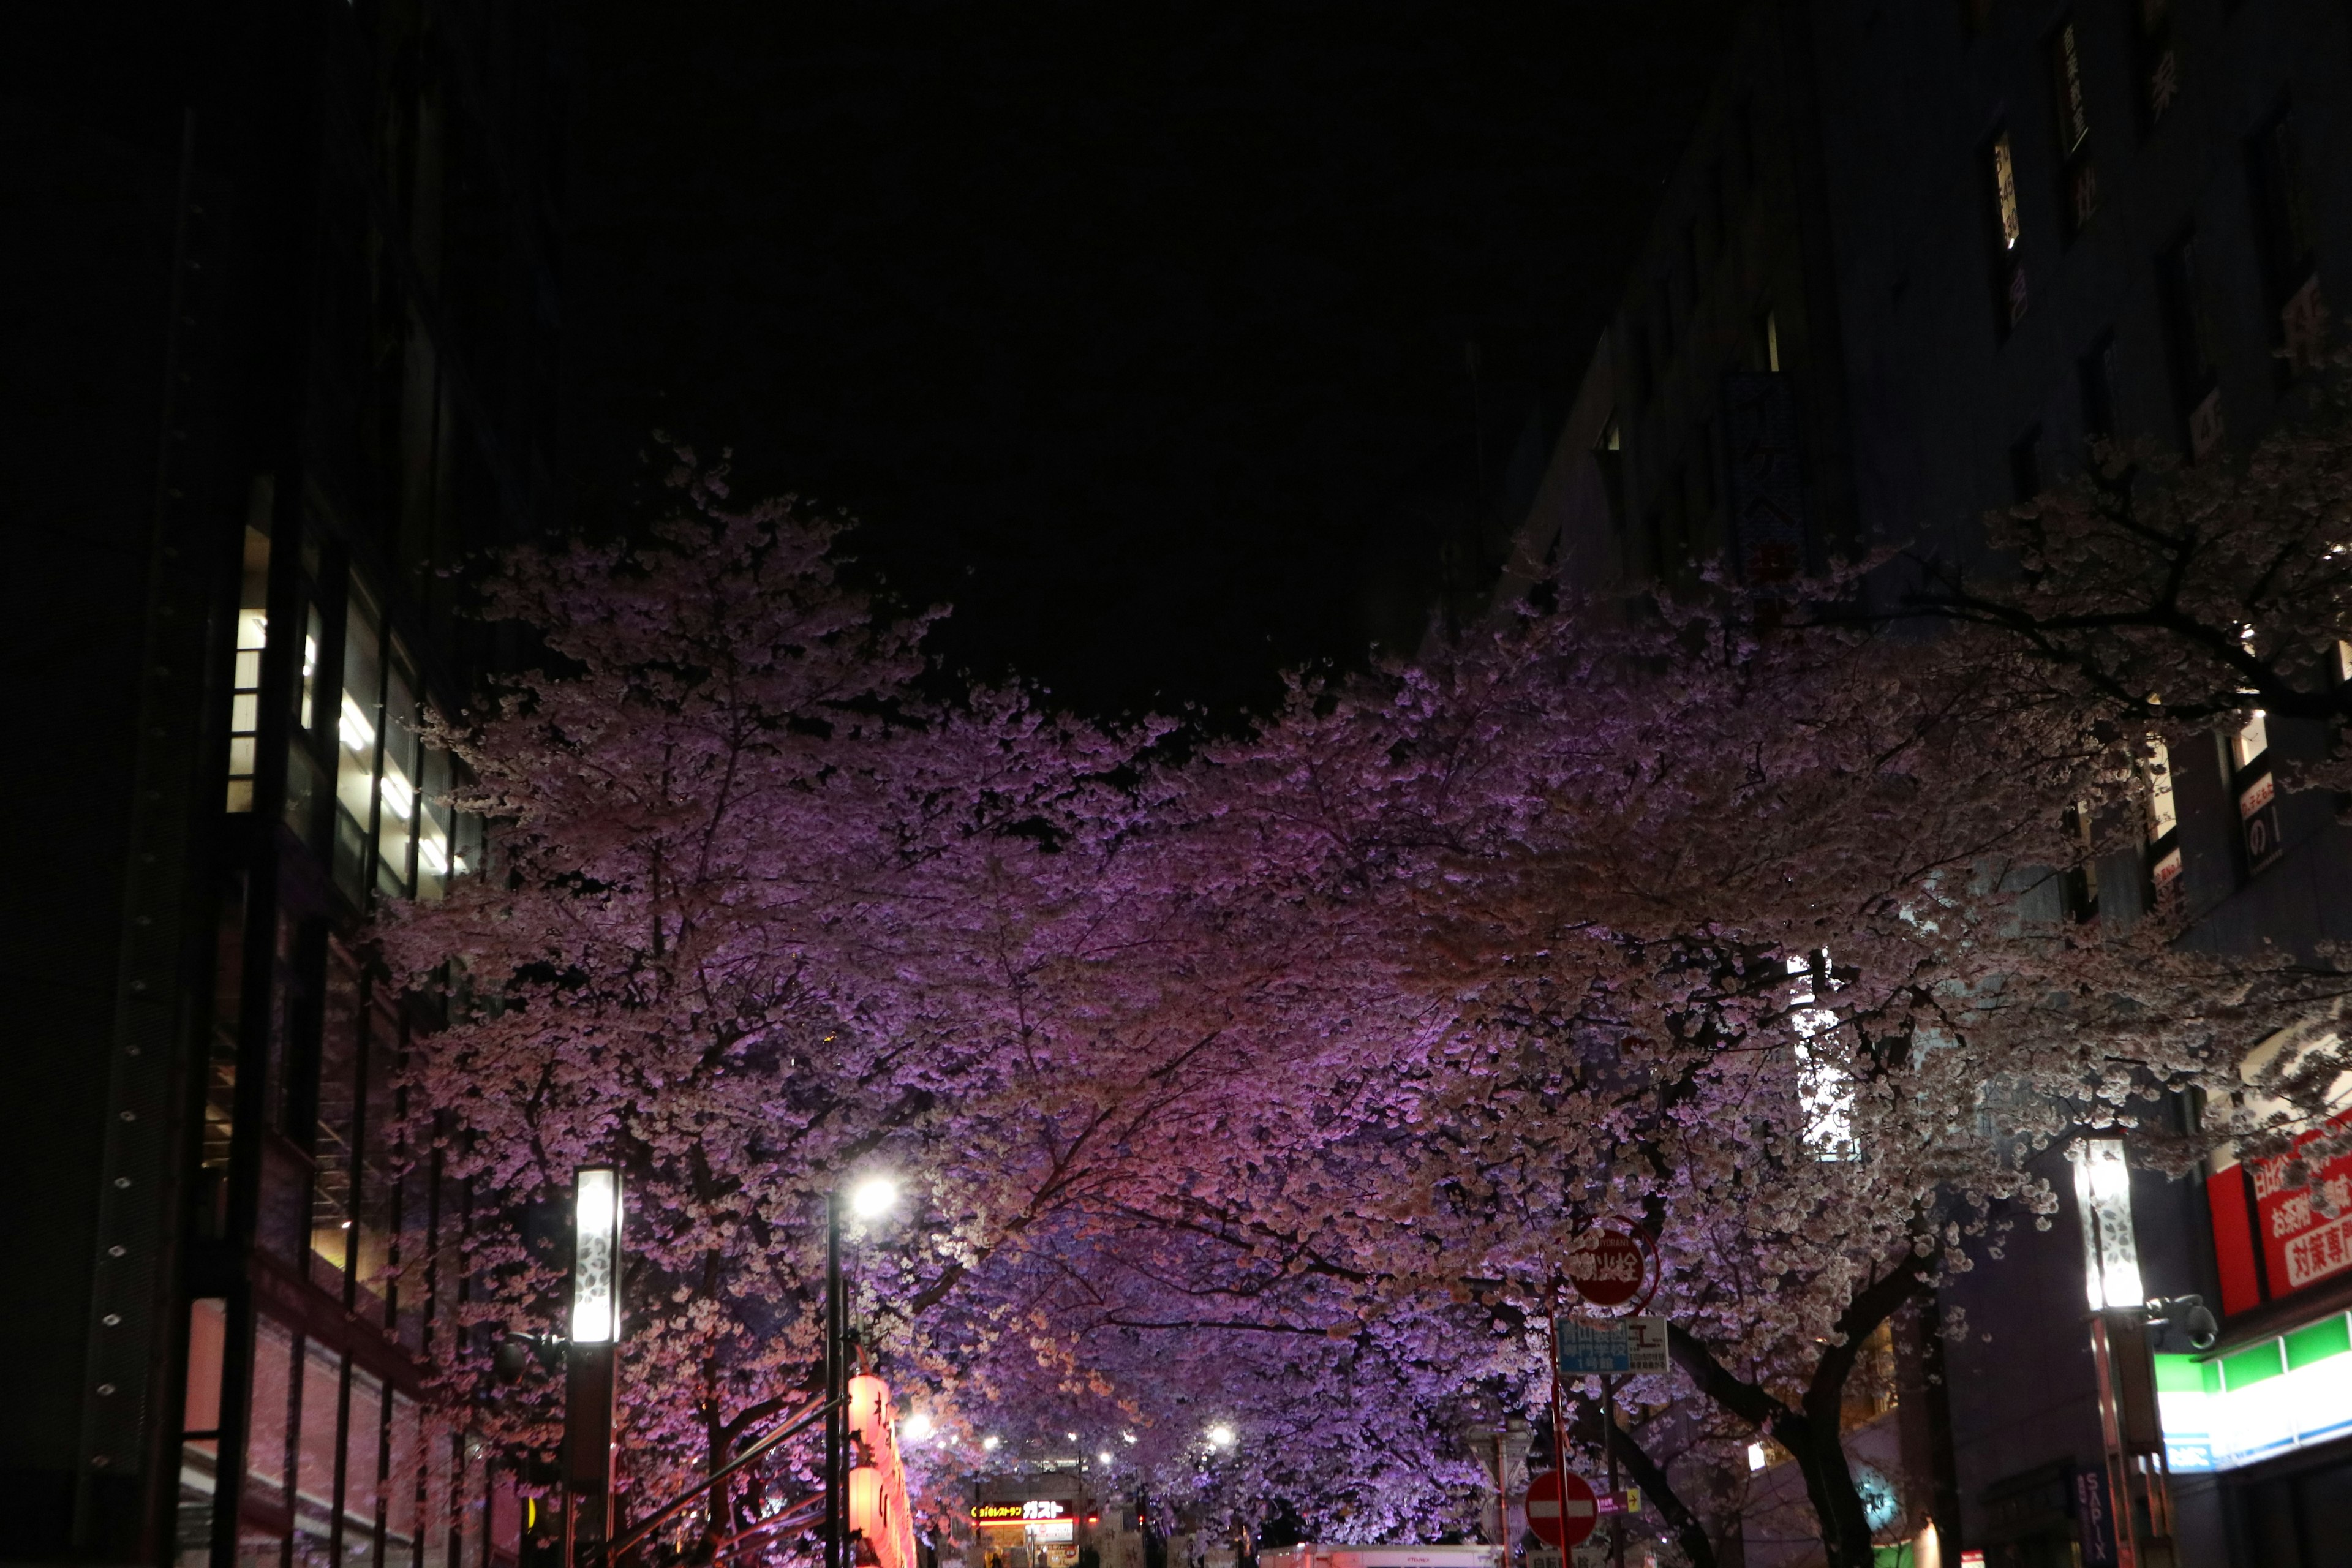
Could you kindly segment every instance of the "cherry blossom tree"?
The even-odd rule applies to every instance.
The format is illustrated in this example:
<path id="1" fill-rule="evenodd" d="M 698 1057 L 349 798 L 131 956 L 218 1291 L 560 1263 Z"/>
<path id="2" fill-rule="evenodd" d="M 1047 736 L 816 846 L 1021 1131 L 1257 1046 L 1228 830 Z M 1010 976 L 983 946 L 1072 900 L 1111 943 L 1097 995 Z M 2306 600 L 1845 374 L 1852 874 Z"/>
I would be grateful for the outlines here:
<path id="1" fill-rule="evenodd" d="M 1831 1563 L 1868 1563 L 1871 1533 L 1843 1446 L 1841 1407 L 1862 1344 L 2056 1205 L 2028 1160 L 2084 1125 L 2136 1129 L 2149 1159 L 2194 1157 L 2145 1122 L 2168 1092 L 2230 1085 L 2248 1047 L 2337 996 L 2326 954 L 2228 953 L 2180 942 L 2178 909 L 2129 924 L 2067 920 L 2056 879 L 2087 852 L 2066 816 L 2124 829 L 2148 788 L 2148 729 L 2229 721 L 2252 703 L 2315 726 L 2311 777 L 2323 779 L 2341 722 L 2341 435 L 2288 437 L 2239 468 L 2180 473 L 2120 464 L 2000 524 L 2019 570 L 1990 577 L 1932 563 L 1891 602 L 1841 583 L 1812 597 L 1563 607 L 1471 636 L 1420 664 L 1293 684 L 1285 705 L 1241 736 L 1082 722 L 1017 689 L 957 689 L 923 662 L 924 616 L 893 618 L 835 576 L 833 527 L 786 504 L 735 507 L 719 473 L 681 463 L 678 515 L 643 544 L 520 552 L 489 591 L 489 612 L 535 628 L 550 662 L 433 731 L 476 780 L 461 803 L 498 824 L 491 870 L 440 905 L 397 911 L 382 934 L 394 973 L 445 997 L 449 1025 L 417 1047 L 413 1101 L 481 1196 L 474 1314 L 501 1327 L 554 1323 L 565 1257 L 559 1226 L 519 1223 L 589 1159 L 621 1163 L 632 1184 L 624 1446 L 643 1496 L 675 1492 L 806 1399 L 824 1194 L 856 1171 L 888 1164 L 908 1181 L 903 1212 L 854 1238 L 864 1342 L 941 1424 L 927 1473 L 943 1486 L 994 1428 L 1080 1433 L 1118 1475 L 1235 1517 L 1277 1495 L 1328 1530 L 1428 1534 L 1465 1521 L 1476 1478 L 1452 1434 L 1466 1397 L 1537 1407 L 1565 1247 L 1594 1227 L 1638 1229 L 1654 1243 L 1676 1371 L 1629 1384 L 1621 1452 L 1690 1562 L 1711 1562 L 1710 1502 L 1683 1490 L 1768 1436 L 1796 1459 Z M 550 1444 L 552 1389 L 497 1392 L 478 1354 L 461 1350 L 446 1375 L 517 1444 Z M 667 1544 L 706 1560 L 776 1504 L 761 1479 L 719 1491 Z M 2272 1073 L 2289 1112 L 2221 1131 L 2284 1137 L 2339 1070 L 2324 1050 Z"/>

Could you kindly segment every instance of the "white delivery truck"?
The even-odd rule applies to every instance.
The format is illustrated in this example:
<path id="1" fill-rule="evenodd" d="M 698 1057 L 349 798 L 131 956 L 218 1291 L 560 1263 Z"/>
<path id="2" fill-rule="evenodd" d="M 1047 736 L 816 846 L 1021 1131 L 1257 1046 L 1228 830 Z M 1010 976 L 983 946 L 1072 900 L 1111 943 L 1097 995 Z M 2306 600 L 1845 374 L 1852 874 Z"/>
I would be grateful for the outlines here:
<path id="1" fill-rule="evenodd" d="M 1263 1549 L 1258 1555 L 1259 1568 L 1505 1568 L 1503 1548 L 1490 1545 L 1370 1545 L 1324 1543 L 1307 1543 L 1291 1547 Z"/>

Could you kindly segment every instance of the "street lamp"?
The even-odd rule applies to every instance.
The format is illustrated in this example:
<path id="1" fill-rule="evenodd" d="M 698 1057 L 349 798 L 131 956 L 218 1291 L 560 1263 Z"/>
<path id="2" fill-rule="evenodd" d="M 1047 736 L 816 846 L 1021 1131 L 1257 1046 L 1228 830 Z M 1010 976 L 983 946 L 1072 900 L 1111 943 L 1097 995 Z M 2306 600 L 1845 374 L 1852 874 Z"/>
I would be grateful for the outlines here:
<path id="1" fill-rule="evenodd" d="M 1233 1447 L 1236 1440 L 1234 1430 L 1230 1425 L 1219 1423 L 1209 1427 L 1206 1434 L 1207 1441 L 1213 1448 L 1222 1450 Z"/>
<path id="2" fill-rule="evenodd" d="M 847 1319 L 841 1260 L 841 1232 L 845 1194 L 837 1185 L 827 1194 L 826 1316 L 824 1336 L 824 1357 L 826 1415 L 824 1464 L 825 1514 L 824 1519 L 825 1568 L 851 1568 L 847 1543 L 845 1497 L 848 1471 L 848 1426 L 845 1404 L 848 1372 Z M 871 1221 L 893 1208 L 899 1194 L 897 1182 L 887 1174 L 876 1173 L 861 1178 L 847 1194 L 847 1205 L 856 1219 Z"/>
<path id="3" fill-rule="evenodd" d="M 621 1323 L 621 1252 L 624 1199 L 621 1172 L 610 1165 L 584 1165 L 574 1169 L 574 1254 L 566 1363 L 565 1519 L 566 1568 L 588 1568 L 601 1560 L 610 1531 L 615 1393 L 615 1355 Z"/>

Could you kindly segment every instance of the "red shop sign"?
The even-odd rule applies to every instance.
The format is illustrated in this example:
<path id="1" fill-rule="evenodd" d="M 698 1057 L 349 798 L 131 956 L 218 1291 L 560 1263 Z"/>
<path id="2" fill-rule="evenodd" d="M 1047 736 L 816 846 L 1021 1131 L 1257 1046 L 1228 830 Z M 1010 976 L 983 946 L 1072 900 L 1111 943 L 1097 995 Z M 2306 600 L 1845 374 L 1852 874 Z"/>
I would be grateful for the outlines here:
<path id="1" fill-rule="evenodd" d="M 2272 1290 L 2276 1295 L 2296 1290 L 2352 1268 L 2352 1152 L 2346 1152 L 2306 1173 L 2312 1180 L 2312 1185 L 2288 1185 L 2288 1157 L 2282 1156 L 2250 1162 L 2261 1244 Z M 2352 1127 L 2352 1110 L 2331 1119 L 2328 1131 L 2340 1134 Z M 2323 1217 L 2315 1206 L 2313 1186 L 2326 1193 L 2333 1217 Z M 2298 1140 L 2299 1146 L 2310 1144 L 2323 1134 L 2314 1131 Z"/>

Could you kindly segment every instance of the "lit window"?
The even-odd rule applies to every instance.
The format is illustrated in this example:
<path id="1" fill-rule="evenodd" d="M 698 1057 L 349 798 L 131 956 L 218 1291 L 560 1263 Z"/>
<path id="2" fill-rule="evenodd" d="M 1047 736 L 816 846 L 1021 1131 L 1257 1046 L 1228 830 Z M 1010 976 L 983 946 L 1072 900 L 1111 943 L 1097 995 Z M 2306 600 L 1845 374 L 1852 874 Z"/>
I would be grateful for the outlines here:
<path id="1" fill-rule="evenodd" d="M 240 814 L 252 810 L 263 658 L 268 639 L 267 599 L 270 546 L 268 536 L 248 525 L 245 534 L 241 592 L 236 624 L 226 809 Z"/>
<path id="2" fill-rule="evenodd" d="M 2021 255 L 2021 227 L 2013 153 L 2010 137 L 2005 131 L 1993 138 L 1985 154 L 1985 173 L 1991 208 L 1991 279 L 1999 335 L 2004 337 L 2026 314 L 2028 296 Z"/>
<path id="3" fill-rule="evenodd" d="M 2066 237 L 2071 239 L 2087 222 L 2096 208 L 2098 197 L 2095 172 L 2090 157 L 2088 109 L 2075 31 L 2070 21 L 2052 38 L 2050 66 L 2060 168 L 2061 206 Z"/>
<path id="4" fill-rule="evenodd" d="M 374 827 L 375 784 L 379 769 L 383 669 L 378 623 L 368 597 L 356 581 L 352 584 L 346 626 L 341 693 L 338 710 L 333 858 L 335 880 L 352 900 L 363 899 L 368 884 L 368 847 Z"/>
<path id="5" fill-rule="evenodd" d="M 2009 137 L 2004 133 L 1996 139 L 1992 151 L 1995 191 L 2003 249 L 2014 249 L 2021 237 L 2021 228 L 2012 153 Z"/>
<path id="6" fill-rule="evenodd" d="M 396 665 L 388 678 L 383 738 L 378 827 L 379 880 L 383 891 L 395 896 L 405 895 L 410 884 L 410 850 L 415 818 L 418 737 L 416 731 L 417 712 L 411 682 Z"/>

